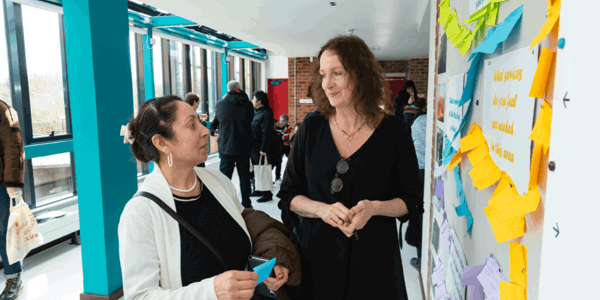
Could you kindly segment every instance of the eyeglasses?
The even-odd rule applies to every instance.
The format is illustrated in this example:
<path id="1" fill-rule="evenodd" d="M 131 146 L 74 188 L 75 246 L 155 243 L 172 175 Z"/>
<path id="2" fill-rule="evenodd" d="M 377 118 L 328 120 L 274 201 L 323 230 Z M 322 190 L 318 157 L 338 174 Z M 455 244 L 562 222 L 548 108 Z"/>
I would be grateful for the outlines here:
<path id="1" fill-rule="evenodd" d="M 339 175 L 343 175 L 344 174 L 349 170 L 349 166 L 347 161 L 343 158 L 336 164 L 336 174 L 334 179 L 332 180 L 331 185 L 331 194 L 334 194 L 341 191 L 343 187 L 343 182 L 339 177 Z"/>

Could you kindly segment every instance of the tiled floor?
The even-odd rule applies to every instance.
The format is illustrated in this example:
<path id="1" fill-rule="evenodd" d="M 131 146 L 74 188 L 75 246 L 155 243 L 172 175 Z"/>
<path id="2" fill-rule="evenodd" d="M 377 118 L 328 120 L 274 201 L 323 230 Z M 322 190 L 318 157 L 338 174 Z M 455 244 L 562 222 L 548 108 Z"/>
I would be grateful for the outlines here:
<path id="1" fill-rule="evenodd" d="M 83 290 L 83 275 L 81 261 L 81 246 L 72 245 L 66 242 L 26 259 L 24 263 L 24 271 L 21 276 L 25 284 L 25 290 L 19 300 L 49 299 L 56 300 L 61 299 L 78 300 Z M 410 259 L 416 256 L 416 248 L 405 245 L 401 252 L 409 300 L 422 300 L 422 296 L 418 273 L 410 264 Z M 253 203 L 254 208 L 264 211 L 274 218 L 280 220 L 280 210 L 276 207 L 279 200 L 275 199 L 265 203 Z M 207 168 L 213 168 L 218 169 L 219 163 L 218 157 L 211 157 L 207 163 Z M 239 188 L 239 179 L 235 172 L 232 179 L 235 186 Z M 4 287 L 4 278 L 0 276 L 0 287 Z M 279 188 L 279 181 L 275 186 L 276 193 Z M 286 161 L 284 158 L 284 166 Z"/>

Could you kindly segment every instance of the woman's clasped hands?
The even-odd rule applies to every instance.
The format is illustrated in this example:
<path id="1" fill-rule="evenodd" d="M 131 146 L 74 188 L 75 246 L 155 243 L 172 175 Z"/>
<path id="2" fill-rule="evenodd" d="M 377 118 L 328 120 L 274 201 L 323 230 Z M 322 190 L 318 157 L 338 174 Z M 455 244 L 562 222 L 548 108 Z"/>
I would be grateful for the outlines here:
<path id="1" fill-rule="evenodd" d="M 341 230 L 347 237 L 351 237 L 355 231 L 362 229 L 375 214 L 375 201 L 363 200 L 350 209 L 346 208 L 342 203 L 336 202 L 335 204 L 325 205 L 319 208 L 317 214 L 323 221 L 332 226 Z"/>

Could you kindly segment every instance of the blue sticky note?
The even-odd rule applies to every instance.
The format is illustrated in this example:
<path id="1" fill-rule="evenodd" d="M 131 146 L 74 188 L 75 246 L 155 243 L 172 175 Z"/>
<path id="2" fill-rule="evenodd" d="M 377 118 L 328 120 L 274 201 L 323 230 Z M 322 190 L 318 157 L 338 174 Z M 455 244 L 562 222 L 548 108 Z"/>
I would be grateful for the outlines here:
<path id="1" fill-rule="evenodd" d="M 460 170 L 458 165 L 454 170 L 455 179 L 457 188 L 456 187 L 457 193 L 457 198 L 460 198 L 461 191 L 463 195 L 464 193 L 463 187 L 462 183 L 462 180 L 460 176 Z"/>
<path id="2" fill-rule="evenodd" d="M 467 220 L 467 233 L 469 233 L 471 231 L 473 223 L 473 218 L 471 212 L 467 210 L 468 211 Z"/>
<path id="3" fill-rule="evenodd" d="M 262 283 L 266 278 L 268 278 L 276 262 L 276 258 L 274 258 L 254 268 L 253 271 L 259 274 L 258 284 Z"/>
<path id="4" fill-rule="evenodd" d="M 489 31 L 487 36 L 485 40 L 477 47 L 473 51 L 471 55 L 470 60 L 478 53 L 483 53 L 490 54 L 494 53 L 498 45 L 502 42 L 506 40 L 516 25 L 520 20 L 523 13 L 523 5 L 522 5 L 514 11 L 507 17 L 503 23 L 499 24 L 493 29 Z"/>
<path id="5" fill-rule="evenodd" d="M 457 215 L 461 217 L 467 215 L 469 211 L 466 202 L 462 202 L 460 205 L 455 207 L 455 208 Z"/>
<path id="6" fill-rule="evenodd" d="M 467 81 L 461 97 L 459 104 L 460 107 L 472 99 L 477 80 L 479 71 L 483 56 L 481 53 L 477 53 L 474 58 L 471 62 L 471 64 L 467 73 Z"/>
<path id="7" fill-rule="evenodd" d="M 471 107 L 473 106 L 472 101 L 470 102 L 467 108 L 467 110 L 462 119 L 461 122 L 459 129 L 458 129 L 453 138 L 453 141 L 456 140 L 461 133 L 466 123 L 466 122 L 470 115 L 471 111 Z"/>
<path id="8" fill-rule="evenodd" d="M 436 182 L 435 196 L 442 196 L 444 193 L 444 181 L 440 181 L 442 180 Z"/>
<path id="9" fill-rule="evenodd" d="M 458 152 L 451 147 L 451 151 L 450 152 L 447 156 L 443 158 L 443 162 L 441 162 L 445 165 L 448 165 L 451 161 L 452 157 Z"/>

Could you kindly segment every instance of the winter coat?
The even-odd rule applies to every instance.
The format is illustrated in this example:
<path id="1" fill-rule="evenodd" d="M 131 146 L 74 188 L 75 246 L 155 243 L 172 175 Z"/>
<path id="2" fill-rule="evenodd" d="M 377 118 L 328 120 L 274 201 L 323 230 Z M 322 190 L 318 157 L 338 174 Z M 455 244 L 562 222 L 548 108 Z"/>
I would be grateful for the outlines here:
<path id="1" fill-rule="evenodd" d="M 23 142 L 17 114 L 15 110 L 5 102 L 0 101 L 0 183 L 5 187 L 15 187 L 24 188 L 24 171 L 25 155 Z"/>
<path id="2" fill-rule="evenodd" d="M 261 152 L 265 153 L 270 154 L 272 139 L 273 139 L 274 117 L 273 112 L 271 108 L 263 106 L 259 108 L 255 111 L 251 126 L 252 128 L 253 137 L 252 160 L 253 164 L 258 164 L 258 160 Z"/>
<path id="3" fill-rule="evenodd" d="M 223 99 L 217 102 L 215 116 L 210 126 L 211 135 L 214 136 L 218 128 L 218 147 L 220 154 L 227 155 L 250 155 L 252 148 L 252 128 L 251 126 L 254 115 L 253 107 L 247 95 L 242 91 L 230 91 Z"/>

